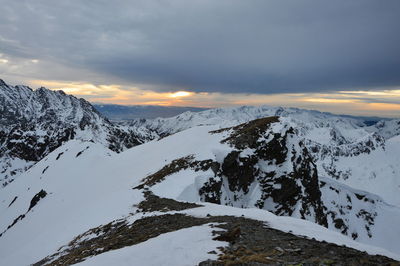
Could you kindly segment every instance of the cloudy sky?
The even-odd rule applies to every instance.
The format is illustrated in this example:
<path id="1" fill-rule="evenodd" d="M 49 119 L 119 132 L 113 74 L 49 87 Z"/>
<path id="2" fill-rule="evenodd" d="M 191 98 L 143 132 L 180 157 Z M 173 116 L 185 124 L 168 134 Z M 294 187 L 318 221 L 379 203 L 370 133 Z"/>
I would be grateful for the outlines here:
<path id="1" fill-rule="evenodd" d="M 216 106 L 268 104 L 273 105 L 294 106 L 343 113 L 400 117 L 400 0 L 252 0 L 248 1 L 222 0 L 123 1 L 77 0 L 61 1 L 47 0 L 23 1 L 0 0 L 0 78 L 11 84 L 27 84 L 33 87 L 45 86 L 54 89 L 60 89 L 95 102 L 129 104 L 152 104 L 212 107 Z"/>

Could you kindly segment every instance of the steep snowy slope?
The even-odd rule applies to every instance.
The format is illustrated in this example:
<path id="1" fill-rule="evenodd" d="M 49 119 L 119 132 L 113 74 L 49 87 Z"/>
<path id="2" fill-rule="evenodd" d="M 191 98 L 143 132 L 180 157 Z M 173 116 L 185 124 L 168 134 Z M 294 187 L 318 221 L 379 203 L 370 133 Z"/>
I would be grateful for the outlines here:
<path id="1" fill-rule="evenodd" d="M 229 251 L 230 239 L 221 235 L 219 242 L 212 239 L 210 226 L 228 226 L 239 223 L 245 240 L 247 226 L 253 222 L 244 218 L 265 222 L 269 227 L 367 251 L 371 254 L 383 254 L 400 260 L 399 239 L 400 210 L 383 202 L 379 197 L 319 177 L 311 156 L 292 129 L 285 127 L 285 119 L 273 117 L 256 121 L 230 129 L 221 129 L 217 126 L 203 126 L 190 129 L 159 140 L 140 145 L 118 154 L 112 152 L 101 144 L 74 140 L 68 142 L 55 150 L 2 190 L 0 197 L 0 265 L 25 265 L 37 262 L 44 263 L 72 263 L 79 262 L 97 264 L 130 257 L 149 245 L 160 248 L 151 252 L 152 256 L 166 256 L 160 245 L 171 238 L 167 233 L 174 232 L 174 239 L 187 242 L 173 246 L 169 252 L 183 252 L 192 265 L 207 259 L 218 259 L 217 255 Z M 336 228 L 332 212 L 348 227 L 347 237 L 305 220 L 276 216 L 272 213 L 298 217 L 327 226 L 333 230 L 343 232 L 342 223 Z M 151 193 L 180 201 L 192 201 L 202 206 L 197 206 L 164 199 L 162 203 L 151 204 Z M 328 246 L 333 253 L 323 252 L 320 256 L 332 256 L 337 258 L 350 250 L 342 249 L 338 254 L 335 247 Z M 197 256 L 190 256 L 194 241 L 203 253 Z M 358 241 L 382 247 L 382 249 L 354 242 L 350 237 L 356 231 Z M 306 256 L 309 249 L 301 245 L 303 251 L 289 256 Z M 368 257 L 361 253 L 351 254 L 347 258 Z M 278 252 L 291 252 L 298 249 L 286 247 Z M 282 197 L 295 198 L 296 202 L 282 201 Z M 309 240 L 318 247 L 326 244 Z M 285 243 L 283 234 L 275 237 Z M 194 238 L 184 240 L 186 232 Z M 226 250 L 214 250 L 218 246 L 225 246 Z M 143 255 L 138 262 L 150 260 Z M 306 241 L 291 236 L 292 241 Z M 192 227 L 190 232 L 180 231 Z M 271 147 L 277 152 L 269 153 Z M 135 238 L 138 233 L 141 238 Z"/>
<path id="2" fill-rule="evenodd" d="M 9 86 L 0 80 L 0 177 L 1 187 L 13 181 L 16 177 L 63 143 L 71 139 L 77 139 L 99 143 L 115 151 L 120 151 L 141 143 L 151 137 L 151 133 L 121 128 L 111 123 L 97 112 L 87 101 L 68 95 L 61 91 L 51 91 L 44 88 L 33 90 L 25 86 Z"/>

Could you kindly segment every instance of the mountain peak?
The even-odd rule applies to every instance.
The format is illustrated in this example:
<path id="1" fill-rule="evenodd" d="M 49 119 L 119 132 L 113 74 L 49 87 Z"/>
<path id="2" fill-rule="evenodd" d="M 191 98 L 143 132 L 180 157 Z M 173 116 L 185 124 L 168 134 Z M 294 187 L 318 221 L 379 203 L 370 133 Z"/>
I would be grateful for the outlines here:
<path id="1" fill-rule="evenodd" d="M 7 86 L 7 85 L 1 78 L 0 81 L 0 86 Z"/>
<path id="2" fill-rule="evenodd" d="M 87 101 L 81 98 L 66 94 L 62 90 L 55 91 L 42 87 L 35 90 L 23 85 L 12 86 L 3 84 L 0 88 L 0 164 L 2 168 L 0 175 L 0 185 L 5 186 L 14 180 L 16 176 L 23 172 L 33 164 L 41 159 L 55 149 L 71 139 L 76 139 L 84 141 L 92 141 L 102 144 L 113 151 L 119 152 L 125 149 L 142 143 L 141 138 L 147 138 L 147 131 L 134 132 L 114 124 L 104 117 Z M 23 167 L 19 164 L 13 162 L 20 160 L 27 162 Z M 5 83 L 0 79 L 0 85 Z"/>

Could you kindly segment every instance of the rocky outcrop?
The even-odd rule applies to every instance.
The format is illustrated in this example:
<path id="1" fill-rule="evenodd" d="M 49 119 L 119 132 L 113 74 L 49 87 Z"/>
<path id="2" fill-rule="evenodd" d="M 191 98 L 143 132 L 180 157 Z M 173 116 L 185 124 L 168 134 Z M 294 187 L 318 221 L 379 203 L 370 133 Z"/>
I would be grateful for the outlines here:
<path id="1" fill-rule="evenodd" d="M 235 149 L 226 156 L 217 175 L 209 180 L 200 190 L 200 194 L 203 200 L 221 204 L 243 207 L 249 207 L 253 206 L 270 211 L 278 215 L 297 216 L 304 219 L 308 219 L 327 227 L 326 216 L 321 199 L 317 170 L 307 149 L 302 141 L 298 141 L 294 129 L 289 127 L 280 132 L 274 132 L 270 130 L 271 124 L 279 121 L 277 117 L 270 117 L 249 122 L 230 129 L 230 136 L 222 141 L 228 143 Z"/>
<path id="2" fill-rule="evenodd" d="M 255 207 L 269 211 L 281 216 L 290 216 L 308 220 L 357 239 L 361 237 L 372 237 L 371 232 L 377 212 L 376 204 L 383 204 L 379 198 L 366 195 L 362 196 L 357 191 L 328 179 L 319 176 L 313 153 L 306 144 L 306 140 L 300 136 L 298 130 L 281 122 L 278 117 L 267 117 L 229 128 L 225 128 L 210 132 L 210 134 L 219 134 L 224 137 L 221 142 L 231 146 L 231 150 L 220 161 L 214 160 L 196 160 L 195 156 L 191 155 L 174 160 L 158 171 L 146 177 L 135 189 L 149 189 L 174 174 L 189 169 L 197 173 L 201 172 L 205 182 L 197 189 L 200 200 L 207 202 L 243 208 Z"/>

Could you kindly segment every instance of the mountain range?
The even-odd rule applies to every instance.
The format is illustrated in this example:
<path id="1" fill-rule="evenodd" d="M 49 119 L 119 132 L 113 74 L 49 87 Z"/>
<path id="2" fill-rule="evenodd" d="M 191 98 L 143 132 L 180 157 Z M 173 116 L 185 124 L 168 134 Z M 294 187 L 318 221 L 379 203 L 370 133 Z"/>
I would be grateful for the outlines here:
<path id="1" fill-rule="evenodd" d="M 196 265 L 247 264 L 251 265 L 312 263 L 321 264 L 387 264 L 400 259 L 400 155 L 400 119 L 371 120 L 300 109 L 263 106 L 210 109 L 198 112 L 185 112 L 174 117 L 110 121 L 88 102 L 60 91 L 53 91 L 42 88 L 35 90 L 25 86 L 11 86 L 0 80 L 0 214 L 0 265 L 68 265 L 76 263 L 86 265 Z M 171 252 L 177 256 L 166 257 Z"/>
<path id="2" fill-rule="evenodd" d="M 149 119 L 161 117 L 165 118 L 168 117 L 172 117 L 188 111 L 193 112 L 197 112 L 207 110 L 206 108 L 190 107 L 168 106 L 144 105 L 128 105 L 106 104 L 93 104 L 94 108 L 102 114 L 111 120 L 128 120 L 140 118 L 144 118 Z"/>

